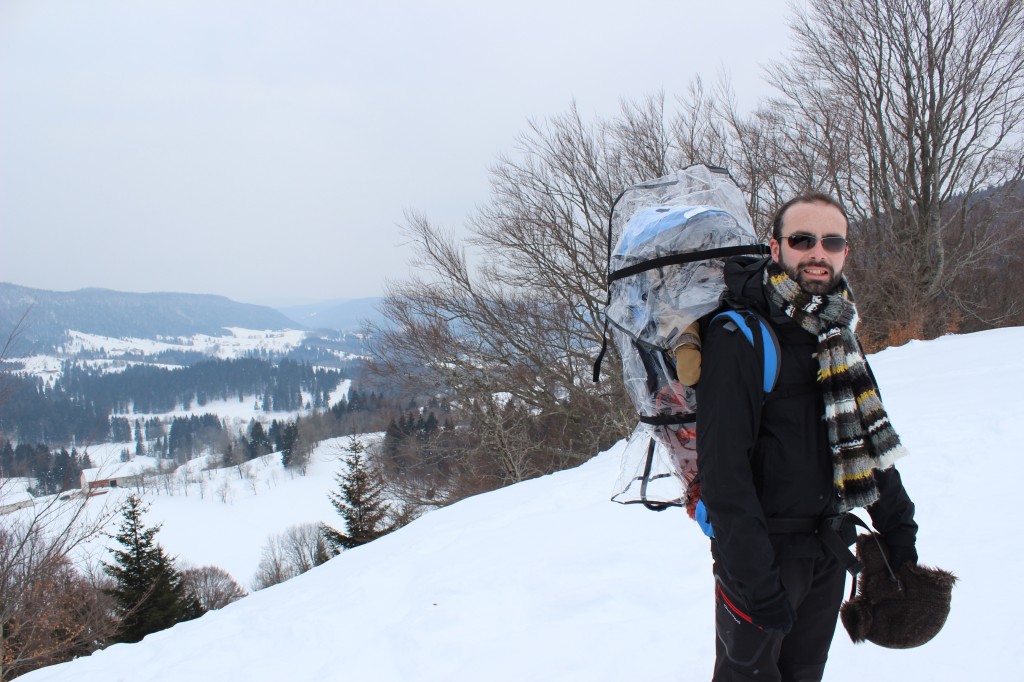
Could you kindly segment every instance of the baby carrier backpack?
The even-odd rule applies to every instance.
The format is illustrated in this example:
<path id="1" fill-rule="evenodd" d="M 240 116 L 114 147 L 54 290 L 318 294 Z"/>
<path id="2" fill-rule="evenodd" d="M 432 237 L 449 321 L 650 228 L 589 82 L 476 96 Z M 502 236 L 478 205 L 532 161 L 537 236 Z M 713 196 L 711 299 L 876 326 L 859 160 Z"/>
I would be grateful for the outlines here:
<path id="1" fill-rule="evenodd" d="M 697 408 L 695 388 L 678 382 L 674 352 L 681 344 L 699 342 L 692 334 L 694 322 L 705 328 L 712 321 L 728 315 L 723 324 L 735 324 L 764 358 L 765 392 L 771 391 L 778 376 L 778 343 L 768 324 L 752 311 L 733 308 L 725 298 L 724 263 L 729 257 L 767 254 L 767 247 L 758 242 L 740 190 L 725 169 L 698 165 L 626 189 L 613 204 L 609 227 L 607 329 L 621 356 L 624 384 L 640 418 L 624 452 L 622 470 L 612 500 L 624 504 L 639 504 L 656 511 L 683 506 L 710 536 L 711 531 L 700 504 L 695 431 Z M 595 382 L 599 374 L 603 348 L 594 367 Z M 611 245 L 612 235 L 619 235 L 614 250 Z"/>

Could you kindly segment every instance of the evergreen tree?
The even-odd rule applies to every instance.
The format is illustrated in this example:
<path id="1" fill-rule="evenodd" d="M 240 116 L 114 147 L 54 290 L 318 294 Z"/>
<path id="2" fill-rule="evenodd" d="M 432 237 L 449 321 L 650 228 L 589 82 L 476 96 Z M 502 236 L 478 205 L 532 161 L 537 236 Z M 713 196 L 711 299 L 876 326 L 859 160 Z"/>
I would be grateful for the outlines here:
<path id="1" fill-rule="evenodd" d="M 330 502 L 345 522 L 345 533 L 324 524 L 323 536 L 335 552 L 360 546 L 378 538 L 394 530 L 402 524 L 402 520 L 392 518 L 392 512 L 384 497 L 383 485 L 371 473 L 365 457 L 365 447 L 359 439 L 353 438 L 348 445 L 349 452 L 344 458 L 346 469 L 336 475 L 339 491 L 329 493 Z"/>
<path id="2" fill-rule="evenodd" d="M 250 430 L 250 445 L 251 449 L 250 458 L 258 457 L 267 454 L 272 451 L 272 445 L 260 421 L 252 420 Z"/>
<path id="3" fill-rule="evenodd" d="M 388 456 L 393 456 L 397 454 L 405 437 L 405 435 L 399 427 L 394 418 L 392 418 L 385 430 L 384 443 L 384 449 Z"/>
<path id="4" fill-rule="evenodd" d="M 161 526 L 147 528 L 143 525 L 142 516 L 148 508 L 137 495 L 129 495 L 121 507 L 123 518 L 116 539 L 125 549 L 113 550 L 115 564 L 104 563 L 104 571 L 117 582 L 114 588 L 105 591 L 115 600 L 115 611 L 120 621 L 117 637 L 118 642 L 137 642 L 147 635 L 170 627 L 176 623 L 202 615 L 202 609 L 194 599 L 189 597 L 181 575 L 173 566 L 173 561 L 153 539 Z"/>
<path id="5" fill-rule="evenodd" d="M 112 442 L 130 442 L 132 439 L 131 430 L 131 424 L 127 418 L 121 417 L 109 417 L 110 431 L 110 438 Z"/>
<path id="6" fill-rule="evenodd" d="M 136 445 L 135 452 L 136 456 L 143 456 L 146 454 L 145 439 L 142 422 L 138 418 L 135 422 L 135 437 Z"/>
<path id="7" fill-rule="evenodd" d="M 289 422 L 282 422 L 278 431 L 278 436 L 274 446 L 281 452 L 281 457 L 282 465 L 287 468 L 292 466 L 293 452 L 298 444 L 299 436 L 299 432 L 298 425 L 299 419 L 297 418 L 295 423 Z"/>

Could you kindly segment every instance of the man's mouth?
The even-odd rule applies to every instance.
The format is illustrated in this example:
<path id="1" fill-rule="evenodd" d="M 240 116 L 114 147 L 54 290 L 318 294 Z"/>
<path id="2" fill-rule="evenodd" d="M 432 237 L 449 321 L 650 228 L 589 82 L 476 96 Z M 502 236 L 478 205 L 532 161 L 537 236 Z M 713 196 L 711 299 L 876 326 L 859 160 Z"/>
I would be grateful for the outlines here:
<path id="1" fill-rule="evenodd" d="M 831 271 L 829 268 L 816 266 L 806 266 L 802 268 L 802 272 L 806 275 L 813 278 L 826 278 L 831 277 Z"/>

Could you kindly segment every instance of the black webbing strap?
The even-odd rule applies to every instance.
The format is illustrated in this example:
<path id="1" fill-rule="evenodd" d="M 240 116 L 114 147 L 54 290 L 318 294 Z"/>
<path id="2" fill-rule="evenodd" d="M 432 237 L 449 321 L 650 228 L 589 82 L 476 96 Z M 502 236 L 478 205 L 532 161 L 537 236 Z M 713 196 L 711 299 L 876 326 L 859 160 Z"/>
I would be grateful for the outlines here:
<path id="1" fill-rule="evenodd" d="M 696 413 L 669 415 L 647 416 L 641 415 L 638 418 L 640 422 L 651 425 L 658 426 L 662 426 L 682 424 L 692 424 L 696 422 Z"/>
<path id="2" fill-rule="evenodd" d="M 645 508 L 654 511 L 663 511 L 673 505 L 663 503 L 653 502 L 647 499 L 647 489 L 653 464 L 653 457 L 656 446 L 656 440 L 652 437 L 649 444 L 644 471 L 641 480 L 641 487 L 640 491 L 641 501 Z"/>
<path id="3" fill-rule="evenodd" d="M 812 533 L 818 536 L 822 543 L 844 566 L 853 578 L 850 594 L 850 600 L 856 596 L 858 579 L 858 574 L 864 569 L 864 565 L 860 562 L 837 533 L 847 518 L 853 525 L 866 529 L 880 549 L 881 556 L 891 579 L 902 589 L 900 581 L 888 560 L 888 551 L 878 535 L 858 516 L 851 513 L 843 515 L 818 519 L 812 518 L 772 518 L 766 520 L 769 534 Z"/>
<path id="4" fill-rule="evenodd" d="M 593 383 L 598 383 L 600 378 L 600 374 L 603 358 L 607 350 L 608 338 L 608 329 L 609 321 L 606 312 L 604 318 L 604 324 L 601 349 L 593 365 L 592 377 Z M 607 267 L 609 270 L 611 266 L 612 248 L 612 235 L 614 211 L 617 204 L 630 188 L 626 188 L 613 200 L 609 213 L 607 236 Z M 605 312 L 611 301 L 611 291 L 609 287 L 608 289 L 605 306 Z"/>
<path id="5" fill-rule="evenodd" d="M 611 301 L 611 285 L 614 281 L 649 270 L 671 265 L 677 265 L 738 255 L 766 255 L 771 252 L 766 244 L 749 244 L 685 253 L 673 254 L 641 262 L 618 270 L 608 275 L 608 294 L 605 306 L 607 308 Z M 601 365 L 607 350 L 609 321 L 607 315 L 605 315 L 601 349 L 593 365 L 592 379 L 594 383 L 599 382 Z M 609 218 L 608 265 L 610 269 L 611 263 L 611 218 Z M 759 334 L 755 333 L 755 337 L 759 338 Z"/>
<path id="6" fill-rule="evenodd" d="M 864 528 L 874 535 L 873 531 L 856 514 L 846 514 L 817 518 L 770 518 L 766 520 L 768 532 L 772 534 L 806 533 L 816 535 L 822 543 L 840 562 L 846 571 L 850 573 L 855 579 L 864 566 L 850 550 L 839 535 L 838 531 L 847 519 L 855 525 Z"/>
<path id="7" fill-rule="evenodd" d="M 600 379 L 600 374 L 603 358 L 607 350 L 608 336 L 608 322 L 607 315 L 605 315 L 604 326 L 601 349 L 597 357 L 593 366 L 592 376 L 592 380 L 594 383 L 598 383 Z"/>
<path id="8" fill-rule="evenodd" d="M 838 559 L 845 569 L 856 580 L 857 576 L 865 567 L 850 550 L 848 545 L 842 540 L 837 531 L 841 526 L 843 517 L 825 517 L 820 520 L 816 534 L 824 546 Z M 850 515 L 855 524 L 867 527 L 858 517 Z"/>
<path id="9" fill-rule="evenodd" d="M 611 498 L 613 502 L 624 505 L 642 504 L 647 508 L 654 511 L 663 511 L 670 507 L 685 507 L 684 499 L 680 497 L 667 501 L 655 502 L 646 499 L 624 500 L 616 499 L 621 495 L 627 491 L 629 487 L 638 481 L 643 483 L 643 476 L 638 476 L 632 480 L 626 490 L 624 490 Z M 668 473 L 664 473 L 654 475 L 649 477 L 649 481 L 655 481 L 666 478 L 674 477 L 676 474 Z"/>
<path id="10" fill-rule="evenodd" d="M 608 276 L 608 283 L 610 284 L 617 280 L 649 270 L 671 265 L 679 265 L 693 262 L 718 258 L 725 258 L 737 255 L 766 255 L 769 251 L 767 246 L 763 244 L 751 244 L 747 245 L 724 247 L 693 252 L 672 254 L 652 259 L 631 265 L 612 272 Z"/>

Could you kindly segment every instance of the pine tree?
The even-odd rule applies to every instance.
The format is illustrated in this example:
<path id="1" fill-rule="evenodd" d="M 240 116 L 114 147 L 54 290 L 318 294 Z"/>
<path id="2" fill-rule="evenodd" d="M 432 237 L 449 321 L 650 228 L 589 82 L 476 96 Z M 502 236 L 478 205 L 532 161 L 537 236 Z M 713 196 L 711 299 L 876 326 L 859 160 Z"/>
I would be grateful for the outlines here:
<path id="1" fill-rule="evenodd" d="M 253 420 L 251 424 L 250 433 L 250 441 L 252 457 L 256 457 L 264 455 L 272 451 L 272 447 L 270 441 L 262 425 L 259 421 Z"/>
<path id="2" fill-rule="evenodd" d="M 136 456 L 143 456 L 146 454 L 145 439 L 142 422 L 138 418 L 135 422 L 135 435 L 136 445 L 135 452 Z"/>
<path id="3" fill-rule="evenodd" d="M 324 537 L 335 552 L 354 548 L 372 541 L 394 530 L 401 525 L 404 519 L 395 519 L 389 506 L 385 500 L 383 486 L 371 473 L 365 457 L 365 447 L 361 441 L 353 437 L 348 446 L 349 453 L 343 458 L 347 469 L 335 476 L 339 491 L 329 493 L 330 502 L 345 522 L 346 533 L 339 531 L 325 524 L 323 528 Z"/>
<path id="4" fill-rule="evenodd" d="M 147 635 L 169 627 L 178 622 L 202 615 L 201 606 L 188 596 L 181 576 L 173 565 L 173 561 L 153 539 L 161 526 L 146 528 L 142 522 L 142 516 L 148 509 L 136 495 L 129 495 L 121 507 L 123 518 L 116 539 L 125 549 L 113 550 L 115 564 L 104 563 L 104 571 L 116 581 L 116 587 L 105 591 L 115 600 L 115 611 L 120 621 L 117 642 L 137 642 Z"/>
<path id="5" fill-rule="evenodd" d="M 299 418 L 296 418 L 296 422 L 283 422 L 279 431 L 279 442 L 275 444 L 281 452 L 281 457 L 282 465 L 287 468 L 294 466 L 293 458 L 293 454 L 298 445 L 299 437 Z"/>

